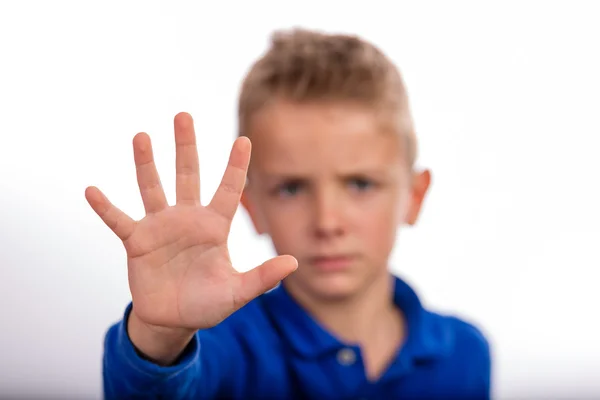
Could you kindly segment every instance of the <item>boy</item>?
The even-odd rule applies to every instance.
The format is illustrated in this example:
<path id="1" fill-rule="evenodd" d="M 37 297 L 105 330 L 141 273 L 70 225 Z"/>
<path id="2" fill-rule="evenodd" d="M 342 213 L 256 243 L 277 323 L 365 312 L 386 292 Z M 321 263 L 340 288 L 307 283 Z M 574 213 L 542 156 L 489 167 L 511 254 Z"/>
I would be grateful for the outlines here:
<path id="1" fill-rule="evenodd" d="M 198 159 L 193 123 L 188 113 L 175 116 L 176 166 L 176 206 L 168 206 L 155 166 L 149 137 L 142 132 L 134 137 L 134 156 L 146 217 L 136 222 L 113 206 L 100 191 L 92 186 L 85 191 L 90 205 L 123 242 L 128 256 L 128 278 L 133 299 L 121 321 L 110 328 L 105 340 L 104 385 L 106 398 L 359 399 L 431 399 L 436 398 L 487 399 L 490 392 L 490 355 L 487 341 L 475 327 L 459 319 L 426 311 L 411 287 L 388 271 L 388 261 L 399 225 L 415 223 L 431 179 L 428 171 L 415 172 L 416 143 L 404 84 L 397 69 L 376 47 L 356 37 L 295 30 L 274 34 L 269 51 L 251 68 L 243 84 L 239 101 L 240 137 L 235 141 L 221 185 L 208 206 L 201 206 Z M 231 221 L 240 201 L 247 210 L 258 233 L 269 235 L 279 256 L 246 273 L 237 273 L 230 263 L 226 244 Z M 250 164 L 250 139 L 254 150 Z"/>

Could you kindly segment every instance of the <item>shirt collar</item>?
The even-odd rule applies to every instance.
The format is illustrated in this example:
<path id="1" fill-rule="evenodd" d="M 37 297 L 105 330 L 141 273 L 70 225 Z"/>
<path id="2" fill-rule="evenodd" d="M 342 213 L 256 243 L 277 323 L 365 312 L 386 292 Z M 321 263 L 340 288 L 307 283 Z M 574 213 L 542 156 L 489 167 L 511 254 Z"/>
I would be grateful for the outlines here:
<path id="1" fill-rule="evenodd" d="M 328 353 L 334 352 L 349 345 L 343 343 L 318 324 L 290 295 L 286 290 L 284 285 L 280 285 L 262 297 L 266 310 L 271 318 L 275 328 L 279 330 L 283 338 L 299 356 L 306 358 L 316 358 Z M 423 361 L 436 358 L 445 354 L 448 350 L 450 343 L 448 332 L 434 315 L 423 307 L 415 291 L 404 280 L 394 276 L 394 291 L 393 296 L 395 304 L 403 311 L 407 322 L 408 334 L 401 353 L 403 358 Z"/>

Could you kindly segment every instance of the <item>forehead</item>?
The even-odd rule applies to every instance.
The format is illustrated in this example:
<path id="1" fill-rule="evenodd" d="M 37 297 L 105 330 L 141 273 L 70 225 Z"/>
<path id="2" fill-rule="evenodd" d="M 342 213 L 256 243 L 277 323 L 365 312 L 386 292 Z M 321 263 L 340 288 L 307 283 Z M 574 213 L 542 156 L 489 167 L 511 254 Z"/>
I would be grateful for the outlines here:
<path id="1" fill-rule="evenodd" d="M 349 173 L 367 170 L 383 173 L 398 166 L 401 162 L 402 153 L 398 135 L 386 128 L 384 122 L 373 110 L 353 104 L 299 104 L 278 102 L 262 110 L 253 117 L 249 127 L 249 135 L 253 143 L 252 162 L 252 169 L 257 172 L 271 175 L 284 174 L 306 174 Z"/>

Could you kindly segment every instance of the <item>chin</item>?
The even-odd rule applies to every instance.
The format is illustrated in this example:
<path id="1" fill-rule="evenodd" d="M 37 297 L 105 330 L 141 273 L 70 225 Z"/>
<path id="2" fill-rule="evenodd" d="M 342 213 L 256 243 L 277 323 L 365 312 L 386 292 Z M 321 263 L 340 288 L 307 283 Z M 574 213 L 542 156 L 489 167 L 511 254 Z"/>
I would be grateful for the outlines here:
<path id="1" fill-rule="evenodd" d="M 302 282 L 295 282 L 297 286 L 301 287 L 312 296 L 325 301 L 341 301 L 345 299 L 353 297 L 361 289 L 363 280 L 358 277 L 347 274 L 324 274 L 315 276 L 303 277 Z"/>

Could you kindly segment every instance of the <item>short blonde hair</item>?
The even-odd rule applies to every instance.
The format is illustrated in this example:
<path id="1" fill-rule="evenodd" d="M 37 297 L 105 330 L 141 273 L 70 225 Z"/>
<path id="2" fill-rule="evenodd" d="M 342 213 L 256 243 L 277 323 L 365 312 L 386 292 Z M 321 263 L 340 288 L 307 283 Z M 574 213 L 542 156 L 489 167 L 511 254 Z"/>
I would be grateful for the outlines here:
<path id="1" fill-rule="evenodd" d="M 238 106 L 239 136 L 246 135 L 250 118 L 272 100 L 278 98 L 301 103 L 320 101 L 342 101 L 355 102 L 385 113 L 390 117 L 394 127 L 404 139 L 409 166 L 413 168 L 416 157 L 417 144 L 405 86 L 399 71 L 391 60 L 376 46 L 356 36 L 341 34 L 331 34 L 303 29 L 282 30 L 272 34 L 270 46 L 266 53 L 254 63 L 242 83 Z"/>

